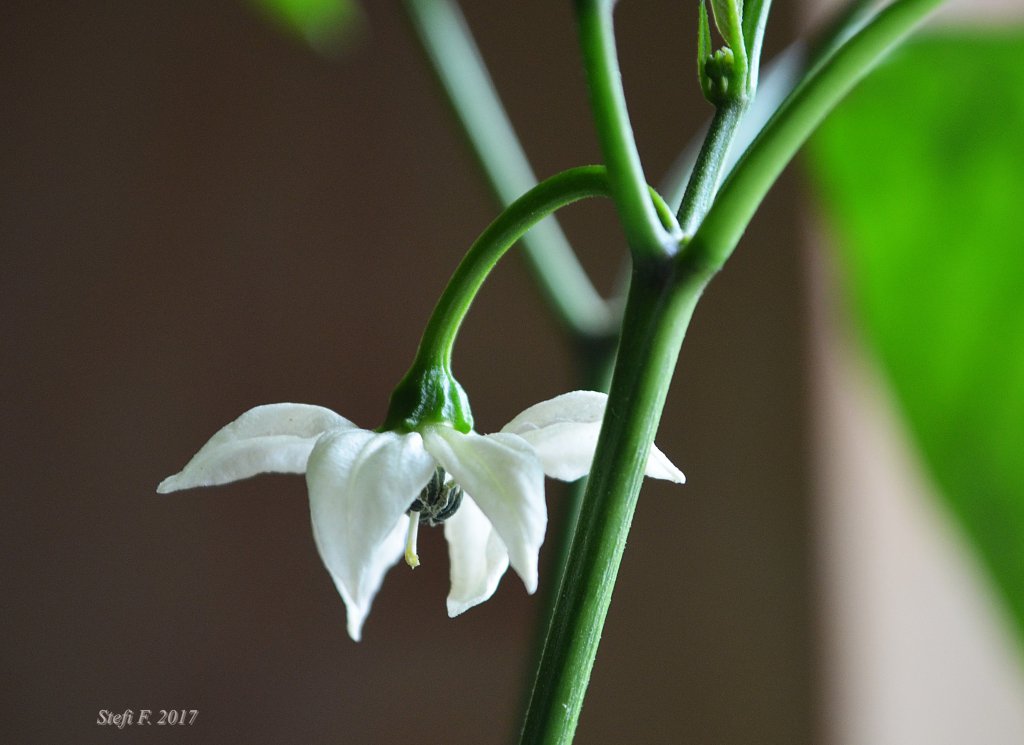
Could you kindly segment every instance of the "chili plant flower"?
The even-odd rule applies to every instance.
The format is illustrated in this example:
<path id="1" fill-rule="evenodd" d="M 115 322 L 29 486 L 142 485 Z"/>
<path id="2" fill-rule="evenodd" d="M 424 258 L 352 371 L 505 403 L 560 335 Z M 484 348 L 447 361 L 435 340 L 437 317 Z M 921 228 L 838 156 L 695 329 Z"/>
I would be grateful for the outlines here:
<path id="1" fill-rule="evenodd" d="M 489 598 L 509 565 L 518 573 L 530 594 L 536 591 L 538 555 L 547 523 L 543 475 L 568 481 L 580 478 L 590 470 L 606 402 L 605 394 L 576 390 L 528 408 L 497 433 L 486 435 L 460 431 L 448 423 L 422 423 L 409 431 L 373 431 L 362 429 L 326 407 L 288 403 L 257 406 L 217 432 L 179 473 L 164 480 L 156 490 L 161 493 L 230 482 L 267 472 L 306 473 L 315 542 L 347 609 L 348 633 L 356 641 L 385 573 L 404 555 L 410 566 L 417 566 L 416 539 L 420 524 L 443 525 L 449 547 L 451 587 L 446 607 L 452 617 Z M 684 475 L 655 447 L 646 466 L 646 475 L 682 483 Z"/>

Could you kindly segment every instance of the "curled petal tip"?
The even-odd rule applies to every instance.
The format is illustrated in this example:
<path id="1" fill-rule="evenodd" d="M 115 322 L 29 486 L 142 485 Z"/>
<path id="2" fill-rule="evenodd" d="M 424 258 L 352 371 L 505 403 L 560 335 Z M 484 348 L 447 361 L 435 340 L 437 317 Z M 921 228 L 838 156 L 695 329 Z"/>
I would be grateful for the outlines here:
<path id="1" fill-rule="evenodd" d="M 645 472 L 645 476 L 669 481 L 674 483 L 681 484 L 685 483 L 686 479 L 682 471 L 672 463 L 670 459 L 659 449 L 655 446 L 652 446 Z"/>
<path id="2" fill-rule="evenodd" d="M 161 481 L 156 488 L 156 492 L 160 494 L 164 494 L 176 491 L 180 488 L 176 484 L 178 480 L 178 474 L 175 474 Z"/>
<path id="3" fill-rule="evenodd" d="M 473 605 L 462 602 L 456 602 L 449 599 L 447 602 L 447 612 L 449 618 L 454 618 L 468 610 Z"/>
<path id="4" fill-rule="evenodd" d="M 666 476 L 665 479 L 674 483 L 681 484 L 686 484 L 686 479 L 685 475 L 679 469 L 672 465 L 672 469 L 670 475 Z"/>
<path id="5" fill-rule="evenodd" d="M 535 566 L 525 571 L 521 572 L 517 572 L 521 578 L 528 594 L 533 595 L 537 591 L 538 585 L 538 571 Z"/>
<path id="6" fill-rule="evenodd" d="M 353 642 L 361 642 L 361 632 L 362 624 L 360 621 L 357 625 L 351 621 L 347 625 L 347 632 Z"/>

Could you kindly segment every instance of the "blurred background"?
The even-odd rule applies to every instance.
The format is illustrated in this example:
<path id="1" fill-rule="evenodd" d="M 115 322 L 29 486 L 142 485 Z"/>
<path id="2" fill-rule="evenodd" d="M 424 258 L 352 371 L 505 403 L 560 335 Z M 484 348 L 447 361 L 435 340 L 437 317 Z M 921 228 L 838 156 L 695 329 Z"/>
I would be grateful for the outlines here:
<path id="1" fill-rule="evenodd" d="M 523 685 L 532 672 L 539 602 L 509 574 L 492 600 L 454 620 L 446 618 L 447 552 L 440 530 L 421 534 L 421 568 L 391 570 L 358 645 L 344 634 L 344 608 L 315 552 L 302 478 L 266 477 L 218 488 L 157 497 L 154 488 L 224 424 L 260 402 L 294 401 L 329 406 L 366 428 L 380 424 L 390 391 L 412 359 L 424 322 L 457 260 L 497 211 L 396 3 L 367 4 L 357 29 L 335 55 L 318 53 L 243 0 L 40 4 L 13 0 L 0 13 L 0 159 L 0 321 L 5 357 L 3 391 L 3 667 L 0 736 L 5 742 L 506 743 L 519 726 Z M 690 478 L 684 489 L 650 481 L 644 487 L 578 733 L 579 743 L 1018 743 L 1024 738 L 1024 677 L 1008 621 L 923 483 L 897 481 L 913 466 L 867 364 L 844 334 L 830 264 L 818 248 L 829 233 L 811 214 L 807 183 L 794 168 L 768 197 L 734 258 L 705 295 L 686 342 L 657 442 Z M 570 4 L 524 0 L 512 8 L 466 3 L 465 13 L 539 175 L 601 160 L 588 117 Z M 528 405 L 576 386 L 572 357 L 515 253 L 488 281 L 461 335 L 454 362 L 482 432 L 496 429 Z M 664 172 L 709 114 L 693 72 L 694 13 L 674 2 L 624 2 L 616 15 L 622 63 L 639 145 L 652 179 Z M 561 212 L 563 225 L 602 292 L 612 290 L 624 250 L 610 203 L 589 202 Z M 113 729 L 95 725 L 99 710 L 199 709 L 193 726 Z M 779 2 L 769 31 L 768 54 L 783 47 L 806 22 L 801 9 Z M 967 701 L 957 687 L 900 701 L 899 691 L 925 691 L 937 678 L 992 692 Z M 880 473 L 897 500 L 875 500 L 897 516 L 880 518 L 863 494 L 887 495 L 884 484 L 856 488 L 857 478 Z M 908 653 L 906 640 L 953 619 Z M 985 739 L 950 739 L 985 721 Z M 879 519 L 895 529 L 887 543 L 874 527 Z M 552 513 L 565 489 L 549 482 Z M 901 577 L 894 566 L 926 567 Z"/>

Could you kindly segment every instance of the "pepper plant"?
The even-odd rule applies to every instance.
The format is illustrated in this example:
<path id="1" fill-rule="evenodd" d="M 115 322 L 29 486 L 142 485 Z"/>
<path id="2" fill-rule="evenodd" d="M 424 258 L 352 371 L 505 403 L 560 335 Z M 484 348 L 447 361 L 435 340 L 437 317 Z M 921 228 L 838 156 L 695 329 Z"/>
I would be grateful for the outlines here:
<path id="1" fill-rule="evenodd" d="M 454 0 L 404 0 L 406 12 L 503 209 L 467 251 L 435 308 L 407 376 L 398 382 L 379 428 L 365 431 L 328 409 L 291 403 L 256 407 L 215 435 L 182 472 L 162 482 L 161 491 L 215 484 L 269 471 L 306 473 L 317 545 L 348 609 L 349 635 L 358 640 L 374 595 L 387 571 L 404 556 L 410 567 L 419 564 L 415 538 L 421 525 L 443 525 L 450 545 L 452 588 L 447 607 L 453 616 L 490 597 L 507 567 L 515 569 L 531 593 L 538 585 L 537 556 L 547 527 L 543 477 L 576 480 L 589 473 L 569 526 L 559 575 L 538 580 L 559 584 L 545 622 L 546 635 L 521 736 L 521 743 L 569 743 L 576 728 L 643 477 L 683 481 L 682 473 L 652 445 L 688 326 L 703 291 L 731 257 L 753 215 L 778 176 L 837 104 L 935 9 L 942 0 L 854 1 L 809 47 L 791 80 L 773 85 L 787 92 L 776 100 L 757 99 L 760 81 L 776 73 L 762 73 L 762 46 L 769 24 L 770 0 L 701 0 L 693 5 L 699 23 L 693 54 L 696 82 L 714 111 L 691 165 L 659 191 L 651 187 L 637 148 L 617 61 L 613 0 L 574 0 L 579 43 L 603 164 L 568 169 L 537 182 Z M 493 267 L 516 245 L 521 245 L 547 301 L 585 362 L 587 386 L 608 391 L 576 391 L 530 408 L 493 436 L 475 434 L 468 398 L 457 381 L 450 359 L 462 321 Z M 567 204 L 595 197 L 612 199 L 628 249 L 629 272 L 622 299 L 605 300 L 597 293 L 555 221 L 547 219 Z M 1020 492 L 994 485 L 1010 522 L 993 553 L 972 505 L 957 504 L 1018 614 L 1024 602 L 1018 583 L 1024 565 Z M 345 13 L 322 11 L 331 3 L 312 2 L 308 14 L 294 9 L 302 3 L 265 1 L 310 34 L 317 17 L 353 17 L 353 4 L 343 2 Z M 844 138 L 828 128 L 817 146 L 820 163 L 848 164 L 842 153 Z M 845 204 L 845 183 L 858 175 L 834 164 L 819 172 L 838 204 Z M 880 309 L 869 304 L 877 334 L 892 346 L 893 329 Z M 878 223 L 852 209 L 844 215 L 858 237 Z M 957 457 L 949 442 L 930 443 L 925 423 L 923 440 L 934 458 Z M 1020 380 L 1005 389 L 1018 415 L 1024 397 Z M 1002 364 L 1024 375 L 1018 346 Z M 963 487 L 955 474 L 946 478 L 958 499 Z M 991 72 L 1009 77 L 1013 53 L 1005 53 L 1006 67 Z M 899 349 L 891 349 L 897 376 L 903 372 Z M 1007 445 L 1002 466 L 1014 461 L 1014 445 Z M 907 127 L 908 149 L 921 139 Z M 856 183 L 866 199 L 871 184 Z M 926 417 L 924 403 L 910 413 Z"/>

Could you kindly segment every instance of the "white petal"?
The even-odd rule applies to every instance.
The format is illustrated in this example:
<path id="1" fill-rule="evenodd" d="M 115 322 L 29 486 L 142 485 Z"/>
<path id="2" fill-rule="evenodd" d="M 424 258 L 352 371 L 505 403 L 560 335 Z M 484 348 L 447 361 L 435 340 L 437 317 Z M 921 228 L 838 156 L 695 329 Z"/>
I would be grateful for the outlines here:
<path id="1" fill-rule="evenodd" d="M 156 489 L 160 494 L 188 488 L 221 484 L 250 477 L 263 472 L 304 473 L 311 449 L 321 434 L 327 430 L 355 428 L 354 424 L 332 411 L 323 407 L 301 404 L 281 403 L 255 407 L 221 429 L 199 450 L 182 471 L 163 480 Z"/>
<path id="2" fill-rule="evenodd" d="M 465 494 L 457 513 L 444 523 L 444 533 L 449 545 L 451 589 L 447 599 L 448 616 L 454 617 L 491 597 L 509 564 L 508 552 L 490 522 L 468 494 Z"/>
<path id="3" fill-rule="evenodd" d="M 355 429 L 327 433 L 320 438 L 309 457 L 307 479 L 314 536 L 321 556 L 347 608 L 349 635 L 359 641 L 362 624 L 386 572 L 401 556 L 406 521 L 404 514 L 430 478 L 436 467 L 433 458 L 424 450 L 421 436 L 415 433 L 400 435 L 392 432 L 378 433 Z"/>
<path id="4" fill-rule="evenodd" d="M 680 484 L 685 483 L 685 476 L 669 459 L 657 446 L 652 443 L 645 471 L 645 475 L 652 478 L 667 480 Z"/>
<path id="5" fill-rule="evenodd" d="M 533 445 L 547 476 L 571 482 L 588 474 L 591 468 L 607 400 L 607 394 L 591 391 L 573 391 L 527 408 L 501 430 L 518 435 Z M 645 471 L 646 476 L 683 483 L 686 478 L 657 447 L 652 445 Z"/>
<path id="6" fill-rule="evenodd" d="M 346 607 L 346 622 L 347 631 L 351 639 L 357 642 L 361 640 L 362 628 L 371 608 L 373 599 L 381 587 L 385 574 L 403 557 L 407 528 L 407 519 L 403 515 L 383 541 L 363 556 L 362 583 L 359 597 L 349 594 L 349 586 L 340 581 L 338 577 L 332 573 L 332 577 Z"/>
<path id="7" fill-rule="evenodd" d="M 479 435 L 475 433 L 463 434 L 450 427 L 438 425 L 425 428 L 423 432 L 425 446 L 438 462 L 472 498 L 490 521 L 505 545 L 512 566 L 522 579 L 529 593 L 536 591 L 538 553 L 543 541 L 547 518 L 542 468 L 532 447 L 516 435 L 508 434 Z"/>

